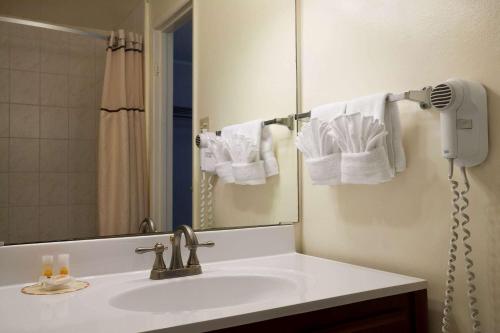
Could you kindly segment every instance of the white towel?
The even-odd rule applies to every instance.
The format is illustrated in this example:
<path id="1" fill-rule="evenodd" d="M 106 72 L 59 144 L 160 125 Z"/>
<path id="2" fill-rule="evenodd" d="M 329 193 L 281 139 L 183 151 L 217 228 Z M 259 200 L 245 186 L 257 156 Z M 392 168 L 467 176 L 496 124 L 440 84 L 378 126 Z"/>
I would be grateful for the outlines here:
<path id="1" fill-rule="evenodd" d="M 260 158 L 259 153 L 254 141 L 245 135 L 241 134 L 234 134 L 230 136 L 223 138 L 232 161 L 232 170 L 236 184 L 243 185 L 258 185 L 266 183 L 265 176 L 264 163 Z"/>
<path id="2" fill-rule="evenodd" d="M 318 106 L 311 109 L 311 118 L 313 146 L 317 149 L 311 158 L 306 158 L 305 162 L 311 178 L 313 185 L 337 185 L 341 183 L 341 155 L 340 150 L 336 142 L 327 134 L 330 130 L 328 127 L 328 121 L 346 113 L 346 102 L 336 102 Z"/>
<path id="3" fill-rule="evenodd" d="M 341 153 L 336 153 L 316 158 L 306 159 L 305 162 L 313 185 L 337 185 L 341 184 Z"/>
<path id="4" fill-rule="evenodd" d="M 271 131 L 269 127 L 263 126 L 261 134 L 261 147 L 260 156 L 264 163 L 264 168 L 266 177 L 270 177 L 278 174 L 279 172 L 278 164 L 277 160 L 273 151 L 273 140 Z"/>
<path id="5" fill-rule="evenodd" d="M 261 160 L 255 162 L 249 163 L 232 163 L 232 170 L 236 184 L 243 185 L 260 185 L 266 183 L 266 176 L 264 166 L 264 162 Z"/>
<path id="6" fill-rule="evenodd" d="M 305 157 L 305 162 L 312 181 L 313 185 L 333 185 L 340 184 L 341 180 L 341 158 L 340 149 L 330 134 L 331 128 L 328 123 L 317 118 L 312 118 L 308 124 L 304 125 L 301 131 L 296 138 L 296 144 L 298 149 L 302 152 Z"/>
<path id="7" fill-rule="evenodd" d="M 261 160 L 262 154 L 263 122 L 261 119 L 225 127 L 222 130 L 221 136 L 225 141 L 232 160 L 232 169 L 236 184 L 245 185 L 258 185 L 266 183 L 266 163 Z M 268 161 L 269 171 L 270 175 L 278 170 L 273 170 L 272 137 L 266 136 L 265 146 L 266 150 L 265 156 Z M 277 169 L 277 161 L 274 168 Z M 270 153 L 269 150 L 269 139 L 270 141 Z"/>
<path id="8" fill-rule="evenodd" d="M 257 149 L 260 154 L 260 146 L 262 134 L 262 127 L 263 121 L 259 119 L 260 120 L 256 120 L 224 127 L 221 132 L 221 137 L 226 140 L 231 137 L 235 134 L 246 136 L 257 148 Z"/>
<path id="9" fill-rule="evenodd" d="M 389 164 L 392 170 L 392 175 L 394 176 L 396 172 L 402 172 L 406 167 L 406 162 L 405 155 L 402 143 L 401 126 L 399 116 L 399 111 L 396 103 L 386 103 L 388 93 L 380 93 L 355 99 L 347 103 L 346 114 L 360 113 L 365 116 L 372 116 L 383 123 L 388 133 L 384 142 L 384 148 L 386 149 L 388 156 Z"/>
<path id="10" fill-rule="evenodd" d="M 344 184 L 378 184 L 389 181 L 393 178 L 384 147 L 381 144 L 380 146 L 370 151 L 355 153 L 342 153 L 341 168 L 341 182 Z"/>
<path id="11" fill-rule="evenodd" d="M 347 102 L 336 102 L 334 103 L 326 104 L 315 107 L 311 111 L 311 119 L 317 118 L 323 121 L 329 121 L 334 118 L 342 114 L 345 114 L 346 110 Z"/>
<path id="12" fill-rule="evenodd" d="M 225 183 L 234 183 L 235 181 L 233 174 L 231 158 L 227 149 L 227 147 L 223 139 L 219 137 L 215 136 L 208 139 L 208 149 L 210 150 L 216 161 L 215 167 L 215 171 L 218 177 Z"/>
<path id="13" fill-rule="evenodd" d="M 260 155 L 260 157 L 264 162 L 264 168 L 266 177 L 270 177 L 279 174 L 278 162 L 273 151 L 273 140 L 270 128 L 262 125 L 262 120 L 255 120 L 249 122 L 228 126 L 222 129 L 222 137 L 226 139 L 234 134 L 239 134 L 244 135 L 251 139 L 256 145 Z"/>
<path id="14" fill-rule="evenodd" d="M 341 150 L 341 182 L 344 184 L 379 184 L 391 180 L 393 176 L 392 170 L 389 164 L 388 155 L 383 145 L 387 132 L 384 125 L 380 121 L 373 118 L 373 116 L 363 116 L 359 113 L 348 115 L 342 115 L 330 121 L 331 133 Z"/>

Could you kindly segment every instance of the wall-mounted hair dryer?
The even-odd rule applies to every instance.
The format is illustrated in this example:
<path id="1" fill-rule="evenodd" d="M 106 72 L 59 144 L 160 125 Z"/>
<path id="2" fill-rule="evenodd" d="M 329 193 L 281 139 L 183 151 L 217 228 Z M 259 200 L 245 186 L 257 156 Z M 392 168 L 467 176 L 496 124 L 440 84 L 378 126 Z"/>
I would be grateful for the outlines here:
<path id="1" fill-rule="evenodd" d="M 449 255 L 442 322 L 442 333 L 450 332 L 450 321 L 453 301 L 455 264 L 458 247 L 457 242 L 459 237 L 458 233 L 460 228 L 463 234 L 462 242 L 464 249 L 464 256 L 467 285 L 467 294 L 469 301 L 469 309 L 474 333 L 480 333 L 479 310 L 477 306 L 478 301 L 475 295 L 476 287 L 474 283 L 475 277 L 473 270 L 474 263 L 471 257 L 472 249 L 470 242 L 471 232 L 466 225 L 470 222 L 470 218 L 466 211 L 470 203 L 467 196 L 470 186 L 467 176 L 466 168 L 478 165 L 486 159 L 488 152 L 488 137 L 487 98 L 485 88 L 479 83 L 456 79 L 451 79 L 430 89 L 424 89 L 430 101 L 430 105 L 440 112 L 442 152 L 443 156 L 448 159 L 450 167 L 448 176 L 453 194 L 452 205 L 453 209 Z M 453 179 L 453 169 L 455 164 L 460 168 L 463 178 L 463 184 L 461 190 L 459 181 Z M 421 105 L 429 107 L 429 103 L 425 103 Z"/>
<path id="2" fill-rule="evenodd" d="M 430 93 L 430 100 L 431 104 L 435 109 L 440 111 L 442 151 L 443 156 L 448 159 L 453 159 L 455 164 L 460 167 L 471 167 L 480 164 L 486 159 L 488 152 L 488 135 L 487 104 L 486 89 L 479 83 L 457 79 L 450 79 L 434 87 Z"/>

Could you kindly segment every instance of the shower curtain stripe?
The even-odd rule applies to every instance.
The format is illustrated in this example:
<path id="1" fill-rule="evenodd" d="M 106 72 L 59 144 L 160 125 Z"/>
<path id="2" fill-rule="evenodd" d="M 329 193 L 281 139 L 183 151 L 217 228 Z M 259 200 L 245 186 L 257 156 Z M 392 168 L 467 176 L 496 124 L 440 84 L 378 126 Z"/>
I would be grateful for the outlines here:
<path id="1" fill-rule="evenodd" d="M 133 51 L 141 53 L 143 52 L 142 49 L 136 48 L 126 48 L 125 45 L 121 45 L 123 46 L 112 47 L 114 46 L 109 46 L 105 49 L 108 51 L 109 50 L 113 51 L 117 51 L 123 49 L 127 52 Z"/>
<path id="2" fill-rule="evenodd" d="M 101 111 L 110 112 L 128 111 L 132 111 L 145 112 L 145 110 L 144 109 L 132 108 L 126 108 L 110 109 L 102 108 L 100 109 Z"/>

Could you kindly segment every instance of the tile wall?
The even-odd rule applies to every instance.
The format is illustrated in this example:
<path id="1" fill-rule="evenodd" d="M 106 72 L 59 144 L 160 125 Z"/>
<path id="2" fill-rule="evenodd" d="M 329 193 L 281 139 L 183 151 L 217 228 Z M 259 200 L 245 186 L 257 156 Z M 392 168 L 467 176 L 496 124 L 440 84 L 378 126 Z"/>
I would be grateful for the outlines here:
<path id="1" fill-rule="evenodd" d="M 105 62 L 105 42 L 78 35 L 0 22 L 0 242 L 13 243 L 96 236 L 96 143 L 98 128 L 98 114 Z"/>

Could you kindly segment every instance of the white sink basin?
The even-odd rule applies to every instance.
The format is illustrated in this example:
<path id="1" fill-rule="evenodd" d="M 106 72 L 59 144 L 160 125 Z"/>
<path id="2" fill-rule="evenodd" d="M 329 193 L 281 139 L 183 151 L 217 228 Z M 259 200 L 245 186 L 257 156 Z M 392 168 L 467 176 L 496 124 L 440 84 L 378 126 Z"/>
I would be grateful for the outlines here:
<path id="1" fill-rule="evenodd" d="M 158 281 L 151 281 L 151 285 L 135 288 L 112 297 L 109 302 L 113 306 L 120 309 L 132 311 L 159 313 L 188 311 L 210 309 L 264 302 L 296 293 L 298 287 L 293 281 L 276 276 L 256 275 L 239 275 L 209 276 L 199 275 L 199 276 Z"/>

